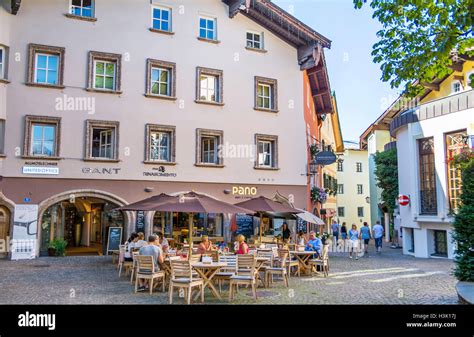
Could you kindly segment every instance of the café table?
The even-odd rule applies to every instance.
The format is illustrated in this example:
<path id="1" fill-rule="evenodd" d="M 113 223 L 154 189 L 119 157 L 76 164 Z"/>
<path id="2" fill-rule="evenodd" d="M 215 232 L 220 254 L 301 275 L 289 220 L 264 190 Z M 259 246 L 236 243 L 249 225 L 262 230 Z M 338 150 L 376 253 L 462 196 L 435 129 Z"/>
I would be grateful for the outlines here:
<path id="1" fill-rule="evenodd" d="M 263 286 L 265 287 L 264 278 L 263 280 L 260 276 L 260 271 L 264 266 L 267 263 L 271 261 L 272 260 L 268 257 L 261 257 L 257 256 L 256 259 L 256 273 L 257 281 L 259 280 L 261 281 Z"/>
<path id="2" fill-rule="evenodd" d="M 214 262 L 208 263 L 200 262 L 196 262 L 191 264 L 193 268 L 197 273 L 203 280 L 204 286 L 205 287 L 209 288 L 211 292 L 214 296 L 220 300 L 223 300 L 219 292 L 216 288 L 212 282 L 212 280 L 216 274 L 222 268 L 227 266 L 227 263 L 223 262 Z M 196 298 L 200 295 L 197 293 Z"/>
<path id="3" fill-rule="evenodd" d="M 309 261 L 316 252 L 312 251 L 290 251 L 290 256 L 295 256 L 297 259 L 299 263 L 301 268 L 304 272 L 306 274 L 310 274 L 312 269 L 312 267 L 309 263 Z"/>

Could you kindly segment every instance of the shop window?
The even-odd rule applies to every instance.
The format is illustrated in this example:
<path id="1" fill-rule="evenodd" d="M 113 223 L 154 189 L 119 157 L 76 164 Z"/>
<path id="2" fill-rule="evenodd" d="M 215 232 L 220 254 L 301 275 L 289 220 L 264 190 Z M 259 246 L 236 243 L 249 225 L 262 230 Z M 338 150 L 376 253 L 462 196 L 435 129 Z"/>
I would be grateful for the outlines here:
<path id="1" fill-rule="evenodd" d="M 223 142 L 223 131 L 215 130 L 197 129 L 196 166 L 210 166 L 219 167 L 223 166 L 223 157 L 219 155 L 219 149 Z"/>
<path id="2" fill-rule="evenodd" d="M 29 61 L 27 85 L 63 88 L 64 58 L 65 48 L 31 44 L 29 46 Z"/>
<path id="3" fill-rule="evenodd" d="M 86 123 L 86 155 L 85 160 L 105 160 L 118 161 L 118 140 L 119 122 L 87 120 Z"/>
<path id="4" fill-rule="evenodd" d="M 221 70 L 211 69 L 207 68 L 197 67 L 196 94 L 196 102 L 199 103 L 217 104 L 222 105 L 223 103 L 223 71 Z"/>
<path id="5" fill-rule="evenodd" d="M 255 102 L 254 108 L 257 110 L 262 110 L 266 111 L 277 112 L 278 108 L 277 99 L 277 79 L 272 79 L 255 76 Z"/>
<path id="6" fill-rule="evenodd" d="M 257 153 L 257 155 L 254 168 L 259 169 L 278 169 L 278 136 L 271 135 L 255 134 L 255 142 Z"/>
<path id="7" fill-rule="evenodd" d="M 174 63 L 150 59 L 147 59 L 147 81 L 146 96 L 161 98 L 172 99 L 176 99 L 175 95 L 176 87 L 176 64 Z"/>
<path id="8" fill-rule="evenodd" d="M 37 116 L 25 116 L 25 133 L 24 150 L 23 152 L 26 157 L 38 157 L 59 158 L 60 127 L 61 118 L 57 117 Z"/>
<path id="9" fill-rule="evenodd" d="M 173 126 L 158 125 L 152 124 L 147 124 L 146 129 L 147 148 L 145 162 L 150 163 L 154 163 L 175 164 L 175 127 Z"/>
<path id="10" fill-rule="evenodd" d="M 90 91 L 116 93 L 121 93 L 121 55 L 117 54 L 105 53 L 91 51 L 89 54 L 89 73 L 88 90 Z"/>

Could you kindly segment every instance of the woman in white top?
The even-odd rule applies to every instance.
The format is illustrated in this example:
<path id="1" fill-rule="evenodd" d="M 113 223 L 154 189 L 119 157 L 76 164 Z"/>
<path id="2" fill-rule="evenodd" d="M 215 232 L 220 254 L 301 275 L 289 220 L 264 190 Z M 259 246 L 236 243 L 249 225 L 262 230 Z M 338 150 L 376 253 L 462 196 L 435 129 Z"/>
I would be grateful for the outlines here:
<path id="1" fill-rule="evenodd" d="M 167 239 L 164 236 L 162 232 L 158 232 L 157 235 L 159 240 L 159 244 L 160 244 L 162 249 L 164 253 L 167 253 L 169 248 L 169 243 Z"/>
<path id="2" fill-rule="evenodd" d="M 125 254 L 124 257 L 125 261 L 133 261 L 132 256 L 133 247 L 134 248 L 136 248 L 136 244 L 138 240 L 138 236 L 136 233 L 132 233 L 126 244 Z"/>
<path id="3" fill-rule="evenodd" d="M 147 241 L 144 240 L 145 237 L 143 232 L 139 232 L 138 235 L 138 239 L 136 243 L 134 248 L 140 248 L 146 245 L 147 245 Z"/>

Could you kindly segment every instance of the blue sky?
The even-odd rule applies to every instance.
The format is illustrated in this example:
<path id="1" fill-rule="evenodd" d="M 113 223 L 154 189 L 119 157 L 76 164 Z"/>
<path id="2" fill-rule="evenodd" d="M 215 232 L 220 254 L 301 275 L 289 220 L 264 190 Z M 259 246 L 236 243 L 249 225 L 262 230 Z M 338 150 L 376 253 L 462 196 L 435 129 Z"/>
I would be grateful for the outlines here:
<path id="1" fill-rule="evenodd" d="M 332 41 L 332 48 L 325 51 L 331 87 L 336 93 L 343 136 L 344 140 L 357 140 L 363 131 L 383 112 L 386 107 L 398 97 L 402 89 L 391 89 L 389 84 L 380 80 L 381 74 L 379 64 L 373 64 L 371 53 L 373 44 L 377 41 L 376 32 L 382 27 L 377 19 L 372 19 L 372 10 L 368 4 L 359 10 L 354 9 L 352 0 L 272 0 L 278 5 L 291 13 L 299 19 Z"/>

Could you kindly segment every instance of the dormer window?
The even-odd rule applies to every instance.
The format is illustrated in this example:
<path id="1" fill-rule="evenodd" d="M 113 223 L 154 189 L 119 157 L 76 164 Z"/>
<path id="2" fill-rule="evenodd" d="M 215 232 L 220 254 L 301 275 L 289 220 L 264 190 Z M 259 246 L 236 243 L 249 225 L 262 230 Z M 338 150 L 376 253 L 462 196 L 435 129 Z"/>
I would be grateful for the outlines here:
<path id="1" fill-rule="evenodd" d="M 462 91 L 462 86 L 460 81 L 457 80 L 452 82 L 452 93 L 457 93 Z"/>

